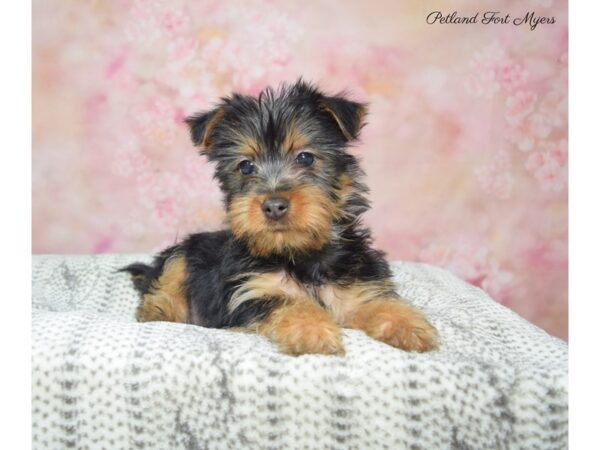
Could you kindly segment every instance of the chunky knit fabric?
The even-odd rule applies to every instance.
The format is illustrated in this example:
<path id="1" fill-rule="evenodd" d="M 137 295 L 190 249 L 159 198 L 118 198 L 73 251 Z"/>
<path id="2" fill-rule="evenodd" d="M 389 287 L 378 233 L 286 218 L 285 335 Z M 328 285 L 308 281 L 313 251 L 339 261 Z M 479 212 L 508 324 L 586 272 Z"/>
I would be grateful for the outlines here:
<path id="1" fill-rule="evenodd" d="M 310 355 L 295 357 L 283 355 L 266 339 L 255 335 L 166 322 L 136 323 L 134 316 L 138 298 L 127 275 L 114 270 L 135 260 L 151 260 L 147 255 L 105 255 L 101 256 L 33 256 L 33 447 L 37 449 L 74 448 L 105 449 L 427 449 L 558 449 L 567 448 L 567 344 L 547 334 L 489 298 L 484 292 L 463 282 L 447 272 L 427 265 L 404 262 L 393 264 L 399 294 L 424 311 L 441 334 L 441 350 L 425 354 L 406 353 L 376 341 L 356 330 L 345 330 L 345 357 Z"/>

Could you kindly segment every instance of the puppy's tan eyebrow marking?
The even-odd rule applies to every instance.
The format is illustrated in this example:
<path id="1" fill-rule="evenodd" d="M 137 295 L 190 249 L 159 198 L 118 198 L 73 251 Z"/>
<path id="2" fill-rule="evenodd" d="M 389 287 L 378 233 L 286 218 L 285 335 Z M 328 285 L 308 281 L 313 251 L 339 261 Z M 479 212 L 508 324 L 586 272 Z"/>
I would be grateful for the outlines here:
<path id="1" fill-rule="evenodd" d="M 309 145 L 310 141 L 303 133 L 302 134 L 296 126 L 291 126 L 284 139 L 282 143 L 282 151 L 287 154 L 301 149 Z"/>
<path id="2" fill-rule="evenodd" d="M 239 145 L 242 155 L 251 158 L 255 158 L 259 156 L 259 146 L 257 140 L 248 136 L 243 136 L 241 135 L 237 138 L 239 139 L 237 145 Z"/>

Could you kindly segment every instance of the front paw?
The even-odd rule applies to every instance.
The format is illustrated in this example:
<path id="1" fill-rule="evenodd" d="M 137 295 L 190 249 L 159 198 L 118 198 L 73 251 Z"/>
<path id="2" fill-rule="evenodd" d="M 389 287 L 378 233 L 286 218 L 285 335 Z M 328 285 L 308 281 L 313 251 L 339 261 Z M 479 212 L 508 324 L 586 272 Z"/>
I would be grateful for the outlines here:
<path id="1" fill-rule="evenodd" d="M 392 346 L 406 351 L 425 352 L 438 348 L 438 334 L 435 328 L 431 325 L 420 311 L 398 300 L 392 299 L 388 300 L 375 300 L 361 305 L 349 325 L 353 328 L 361 329 L 371 337 Z"/>
<path id="2" fill-rule="evenodd" d="M 342 333 L 340 328 L 326 311 L 311 302 L 304 302 L 282 307 L 273 312 L 266 323 L 261 328 L 261 333 L 271 338 L 278 346 L 281 352 L 291 355 L 313 354 L 336 355 L 344 355 L 345 351 L 342 342 Z"/>

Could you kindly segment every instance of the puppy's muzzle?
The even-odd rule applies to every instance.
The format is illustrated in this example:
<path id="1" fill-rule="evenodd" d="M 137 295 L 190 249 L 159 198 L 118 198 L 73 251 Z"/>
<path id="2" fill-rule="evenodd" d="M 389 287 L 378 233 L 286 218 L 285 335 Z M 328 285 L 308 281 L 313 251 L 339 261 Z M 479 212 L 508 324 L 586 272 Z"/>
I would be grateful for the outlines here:
<path id="1" fill-rule="evenodd" d="M 287 215 L 289 207 L 289 202 L 287 199 L 280 197 L 272 197 L 265 200 L 262 205 L 262 210 L 265 216 L 270 220 L 277 221 L 283 218 Z"/>

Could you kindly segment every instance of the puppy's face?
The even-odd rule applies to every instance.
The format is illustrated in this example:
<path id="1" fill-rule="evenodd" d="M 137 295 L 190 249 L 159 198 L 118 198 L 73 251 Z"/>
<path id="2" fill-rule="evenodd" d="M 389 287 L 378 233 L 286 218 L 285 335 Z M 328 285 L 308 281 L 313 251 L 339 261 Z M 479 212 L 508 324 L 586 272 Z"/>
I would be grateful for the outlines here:
<path id="1" fill-rule="evenodd" d="M 362 173 L 355 158 L 346 152 L 347 145 L 358 137 L 366 110 L 365 106 L 339 96 L 335 97 L 326 96 L 310 85 L 300 82 L 292 86 L 285 86 L 276 92 L 268 88 L 257 97 L 236 95 L 225 99 L 213 110 L 195 115 L 187 119 L 194 142 L 210 160 L 216 162 L 216 177 L 224 194 L 228 219 L 235 237 L 246 241 L 251 252 L 256 256 L 276 254 L 292 256 L 296 253 L 319 249 L 332 238 L 334 224 L 354 221 L 368 206 L 363 195 L 367 189 L 358 180 Z"/>

